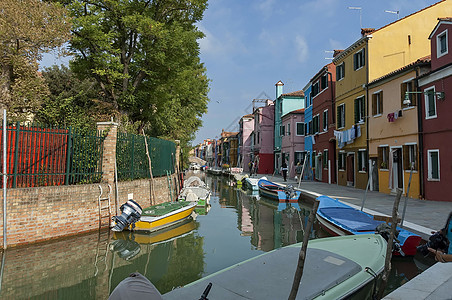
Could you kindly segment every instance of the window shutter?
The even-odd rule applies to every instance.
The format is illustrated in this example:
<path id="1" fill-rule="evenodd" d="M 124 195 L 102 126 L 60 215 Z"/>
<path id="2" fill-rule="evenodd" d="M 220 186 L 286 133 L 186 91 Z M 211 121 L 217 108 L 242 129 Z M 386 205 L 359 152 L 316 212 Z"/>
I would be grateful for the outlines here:
<path id="1" fill-rule="evenodd" d="M 345 77 L 345 62 L 343 62 L 342 65 L 342 77 Z"/>
<path id="2" fill-rule="evenodd" d="M 366 107 L 365 109 L 366 104 L 366 100 L 364 96 L 360 99 L 362 103 L 361 110 L 362 108 L 362 112 L 361 116 L 363 117 L 363 121 L 365 121 L 366 113 Z"/>
<path id="3" fill-rule="evenodd" d="M 361 59 L 362 61 L 361 66 L 365 66 L 365 60 L 366 62 L 365 55 L 365 48 L 363 48 L 362 51 L 361 55 Z"/>
<path id="4" fill-rule="evenodd" d="M 359 110 L 358 99 L 355 99 L 354 102 L 354 111 L 355 123 L 358 123 L 359 119 L 358 121 L 359 116 L 358 112 Z"/>
<path id="5" fill-rule="evenodd" d="M 383 112 L 383 92 L 380 92 L 380 100 L 379 107 L 379 111 L 378 113 L 382 114 Z"/>
<path id="6" fill-rule="evenodd" d="M 355 71 L 357 68 L 357 55 L 356 52 L 353 56 L 354 68 Z"/>
<path id="7" fill-rule="evenodd" d="M 337 109 L 337 120 L 336 118 L 337 122 L 337 129 L 340 128 L 341 128 L 341 123 L 340 125 L 341 121 L 340 114 L 341 109 L 340 111 L 340 106 L 338 106 Z"/>
<path id="8" fill-rule="evenodd" d="M 405 145 L 402 146 L 403 154 L 403 169 L 406 170 L 410 170 L 410 166 L 409 151 L 409 146 Z"/>

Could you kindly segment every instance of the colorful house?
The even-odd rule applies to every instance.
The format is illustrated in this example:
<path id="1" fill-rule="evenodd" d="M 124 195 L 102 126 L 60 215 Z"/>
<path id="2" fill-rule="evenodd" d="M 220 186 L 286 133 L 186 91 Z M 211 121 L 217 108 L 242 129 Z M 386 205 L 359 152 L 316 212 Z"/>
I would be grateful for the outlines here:
<path id="1" fill-rule="evenodd" d="M 452 181 L 451 155 L 452 143 L 452 39 L 449 34 L 452 30 L 452 18 L 439 18 L 438 22 L 429 36 L 431 47 L 431 72 L 419 77 L 417 81 L 421 93 L 417 94 L 421 121 L 420 132 L 421 141 L 419 147 L 421 151 L 420 156 L 420 169 L 423 170 L 423 176 L 421 193 L 422 197 L 428 200 L 441 201 L 452 201 L 450 193 L 450 185 Z"/>
<path id="2" fill-rule="evenodd" d="M 312 109 L 313 111 L 312 102 L 312 87 L 310 81 L 303 89 L 305 96 L 305 103 L 306 107 L 304 112 L 305 132 L 305 137 L 304 142 L 305 152 L 307 155 L 306 169 L 305 167 L 304 177 L 312 179 L 312 171 L 313 163 L 312 165 L 313 154 L 312 156 L 313 151 L 312 118 Z"/>
<path id="3" fill-rule="evenodd" d="M 238 166 L 243 168 L 245 172 L 250 172 L 249 165 L 252 155 L 251 149 L 252 141 L 251 142 L 252 137 L 252 133 L 254 129 L 254 115 L 249 114 L 242 117 L 239 122 L 239 133 L 238 138 L 239 146 L 238 144 L 239 150 L 238 148 L 239 161 Z"/>
<path id="4" fill-rule="evenodd" d="M 286 162 L 289 169 L 288 176 L 289 178 L 293 178 L 297 175 L 296 170 L 297 166 L 302 166 L 304 159 L 305 154 L 304 149 L 304 109 L 298 109 L 290 112 L 282 116 L 282 130 L 283 134 L 282 139 L 282 144 L 281 151 L 282 157 Z"/>
<path id="5" fill-rule="evenodd" d="M 267 99 L 265 106 L 256 108 L 253 113 L 254 117 L 254 126 L 252 146 L 253 157 L 253 161 L 257 166 L 257 173 L 262 174 L 272 174 L 274 170 L 274 155 L 273 151 L 274 147 L 274 106 L 273 101 Z"/>
<path id="6" fill-rule="evenodd" d="M 420 178 L 418 154 L 419 150 L 418 119 L 418 102 L 415 94 L 408 94 L 409 102 L 405 98 L 405 91 L 413 92 L 415 85 L 414 79 L 417 75 L 427 73 L 430 69 L 430 57 L 419 60 L 373 81 L 368 84 L 369 100 L 369 149 L 371 180 L 370 186 L 371 190 L 387 193 L 395 193 L 397 188 L 401 188 L 404 194 L 409 190 L 409 198 L 420 198 Z"/>
<path id="7" fill-rule="evenodd" d="M 280 81 L 275 84 L 276 88 L 276 98 L 274 102 L 275 109 L 274 140 L 274 155 L 275 161 L 274 163 L 275 169 L 279 170 L 283 159 L 288 159 L 284 158 L 281 152 L 282 146 L 282 140 L 284 136 L 284 129 L 282 125 L 282 117 L 288 113 L 295 110 L 302 109 L 305 107 L 304 98 L 304 93 L 302 90 L 289 93 L 283 94 L 283 88 L 284 84 Z"/>
<path id="8" fill-rule="evenodd" d="M 312 128 L 313 143 L 312 147 L 314 172 L 314 177 L 316 180 L 328 183 L 336 183 L 336 141 L 334 138 L 335 118 L 335 104 L 334 100 L 335 94 L 334 90 L 335 86 L 335 67 L 332 62 L 322 68 L 311 80 L 312 110 Z"/>
<path id="9" fill-rule="evenodd" d="M 369 29 L 362 29 L 362 37 L 334 58 L 333 62 L 336 66 L 336 131 L 338 167 L 338 184 L 353 186 L 360 188 L 366 188 L 368 179 L 368 157 L 367 133 L 369 129 L 367 124 L 369 94 L 366 88 L 367 83 L 408 65 L 430 54 L 430 47 L 426 38 L 430 33 L 430 28 L 434 28 L 438 17 L 452 15 L 452 1 L 441 1 L 377 30 Z"/>

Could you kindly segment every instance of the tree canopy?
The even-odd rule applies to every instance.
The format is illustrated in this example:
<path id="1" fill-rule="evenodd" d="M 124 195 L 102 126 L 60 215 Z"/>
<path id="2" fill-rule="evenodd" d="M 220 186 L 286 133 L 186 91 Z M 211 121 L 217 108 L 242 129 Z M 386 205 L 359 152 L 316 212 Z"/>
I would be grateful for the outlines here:
<path id="1" fill-rule="evenodd" d="M 2 106 L 7 109 L 13 119 L 27 119 L 40 107 L 41 101 L 49 92 L 38 70 L 37 60 L 41 59 L 42 54 L 62 45 L 69 40 L 71 24 L 65 9 L 60 4 L 44 2 L 39 0 L 0 0 L 0 64 L 1 68 L 0 81 L 0 101 Z"/>
<path id="2" fill-rule="evenodd" d="M 111 104 L 117 115 L 133 125 L 139 134 L 143 128 L 150 135 L 188 141 L 201 124 L 200 116 L 207 111 L 208 98 L 207 94 L 209 81 L 205 73 L 205 66 L 200 62 L 198 40 L 204 36 L 197 28 L 196 23 L 202 19 L 203 13 L 207 6 L 207 0 L 92 0 L 88 1 L 78 0 L 63 0 L 73 19 L 72 38 L 70 44 L 74 57 L 70 65 L 72 70 L 85 78 L 92 78 L 96 80 L 102 92 L 102 100 Z"/>

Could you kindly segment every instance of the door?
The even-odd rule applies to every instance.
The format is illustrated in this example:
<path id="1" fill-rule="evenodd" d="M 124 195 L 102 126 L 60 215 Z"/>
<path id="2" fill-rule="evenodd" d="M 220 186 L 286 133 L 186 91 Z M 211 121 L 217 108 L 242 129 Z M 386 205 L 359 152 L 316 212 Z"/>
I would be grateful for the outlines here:
<path id="1" fill-rule="evenodd" d="M 403 189 L 403 175 L 402 152 L 401 148 L 395 148 L 393 154 L 393 166 L 392 170 L 393 184 L 393 190 L 391 191 L 396 192 L 397 187 L 398 188 Z"/>
<path id="2" fill-rule="evenodd" d="M 372 180 L 370 188 L 373 191 L 379 191 L 379 184 L 378 171 L 377 162 L 377 158 L 371 158 L 371 176 Z"/>
<path id="3" fill-rule="evenodd" d="M 354 178 L 355 176 L 355 157 L 354 153 L 348 153 L 347 156 L 347 164 L 346 168 L 347 176 L 347 186 L 354 186 L 355 184 Z"/>

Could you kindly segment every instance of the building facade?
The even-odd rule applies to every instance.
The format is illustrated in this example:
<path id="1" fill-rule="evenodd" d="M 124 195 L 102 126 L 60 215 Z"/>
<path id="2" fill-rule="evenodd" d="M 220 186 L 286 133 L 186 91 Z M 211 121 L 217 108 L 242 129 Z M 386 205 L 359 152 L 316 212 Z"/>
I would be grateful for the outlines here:
<path id="1" fill-rule="evenodd" d="M 242 167 L 245 172 L 250 172 L 249 165 L 252 155 L 251 147 L 252 145 L 252 133 L 254 129 L 254 115 L 250 114 L 242 117 L 239 122 L 239 133 L 238 137 L 239 143 L 239 151 L 238 149 L 239 160 L 238 167 Z"/>
<path id="2" fill-rule="evenodd" d="M 303 163 L 305 154 L 304 149 L 304 109 L 298 109 L 300 110 L 295 110 L 286 114 L 282 118 L 282 123 L 283 131 L 281 153 L 282 161 L 286 160 L 285 161 L 289 169 L 288 174 L 288 178 L 294 178 L 297 174 L 297 167 L 301 167 Z"/>
<path id="3" fill-rule="evenodd" d="M 274 155 L 273 151 L 274 147 L 274 106 L 273 101 L 267 100 L 265 106 L 256 108 L 253 113 L 254 117 L 254 127 L 252 148 L 253 154 L 253 161 L 257 168 L 257 173 L 262 174 L 272 174 L 274 170 Z"/>

